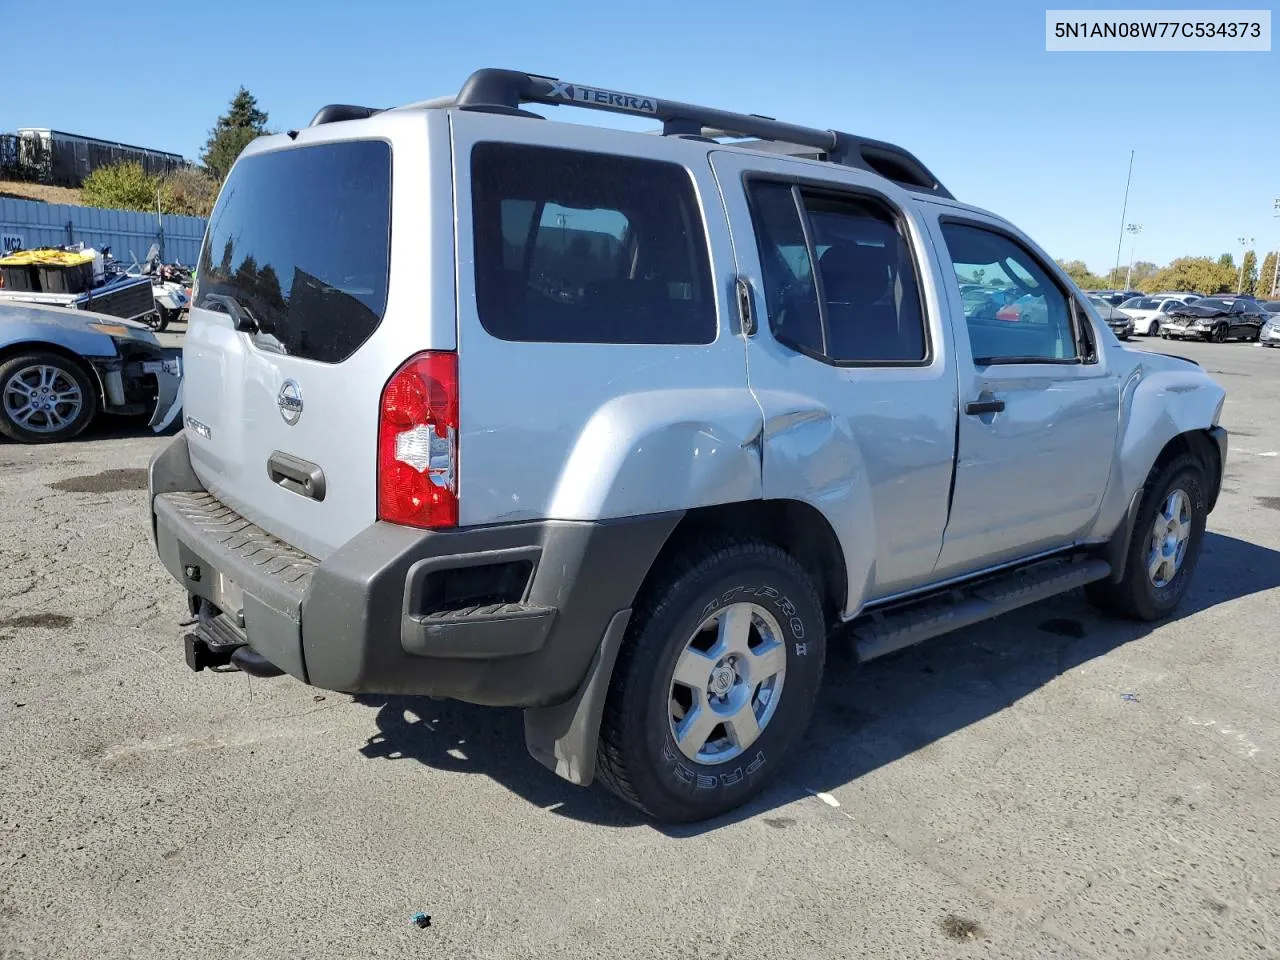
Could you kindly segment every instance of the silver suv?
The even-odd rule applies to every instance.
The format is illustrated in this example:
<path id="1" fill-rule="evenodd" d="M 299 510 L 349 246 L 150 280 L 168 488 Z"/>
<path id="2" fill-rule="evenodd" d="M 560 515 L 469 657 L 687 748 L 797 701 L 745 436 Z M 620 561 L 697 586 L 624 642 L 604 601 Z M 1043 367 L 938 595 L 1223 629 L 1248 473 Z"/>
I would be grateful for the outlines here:
<path id="1" fill-rule="evenodd" d="M 1051 258 L 1008 221 L 956 201 L 921 162 L 900 147 L 856 136 L 501 70 L 480 70 L 454 98 L 390 109 L 326 106 L 307 128 L 255 141 L 236 164 L 219 196 L 203 247 L 185 350 L 185 431 L 152 461 L 151 498 L 158 555 L 191 598 L 186 654 L 192 668 L 228 665 L 350 693 L 421 694 L 524 709 L 527 749 L 574 784 L 601 777 L 616 794 L 662 820 L 697 820 L 743 804 L 775 774 L 806 728 L 820 684 L 828 638 L 847 639 L 865 660 L 1079 586 L 1103 608 L 1148 621 L 1169 615 L 1186 590 L 1219 489 L 1228 440 L 1218 423 L 1225 392 L 1192 362 L 1124 348 Z M 546 121 L 525 110 L 531 102 L 632 114 L 662 124 L 661 136 Z M 962 297 L 960 285 L 989 287 L 992 297 Z"/>

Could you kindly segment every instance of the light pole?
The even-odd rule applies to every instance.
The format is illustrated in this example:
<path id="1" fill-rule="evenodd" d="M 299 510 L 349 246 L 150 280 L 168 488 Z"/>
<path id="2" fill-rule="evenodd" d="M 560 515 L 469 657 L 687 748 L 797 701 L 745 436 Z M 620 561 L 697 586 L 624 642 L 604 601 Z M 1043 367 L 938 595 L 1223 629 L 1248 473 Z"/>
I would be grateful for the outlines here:
<path id="1" fill-rule="evenodd" d="M 1278 247 L 1276 253 L 1271 292 L 1271 298 L 1280 297 L 1280 247 Z M 1280 198 L 1276 198 L 1273 202 L 1273 216 L 1280 219 Z"/>
<path id="2" fill-rule="evenodd" d="M 1255 242 L 1255 238 L 1251 237 L 1239 237 L 1238 240 L 1242 247 L 1242 254 L 1239 272 L 1237 294 L 1238 295 L 1243 293 L 1243 276 L 1245 255 Z"/>
<path id="3" fill-rule="evenodd" d="M 1133 239 L 1131 243 L 1131 252 L 1128 269 L 1126 276 L 1125 292 L 1132 288 L 1130 286 L 1136 246 L 1137 235 L 1143 230 L 1143 224 L 1128 223 L 1125 229 L 1132 235 Z"/>
<path id="4" fill-rule="evenodd" d="M 1125 219 L 1127 212 L 1127 202 L 1130 189 L 1135 150 L 1131 150 L 1131 154 L 1129 164 L 1121 216 L 1122 230 L 1117 245 L 1117 253 L 1115 265 L 1114 274 L 1118 275 L 1123 240 Z"/>

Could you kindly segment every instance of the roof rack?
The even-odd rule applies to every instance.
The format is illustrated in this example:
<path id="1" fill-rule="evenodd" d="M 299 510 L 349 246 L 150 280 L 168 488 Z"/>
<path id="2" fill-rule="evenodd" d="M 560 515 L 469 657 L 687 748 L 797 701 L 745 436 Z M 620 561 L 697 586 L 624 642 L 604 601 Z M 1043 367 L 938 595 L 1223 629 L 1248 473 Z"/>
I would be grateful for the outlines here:
<path id="1" fill-rule="evenodd" d="M 509 70 L 489 68 L 473 72 L 456 97 L 424 101 L 407 107 L 435 108 L 452 106 L 456 109 L 535 117 L 520 107 L 527 103 L 570 106 L 661 120 L 663 135 L 707 140 L 736 139 L 739 146 L 828 161 L 874 173 L 912 191 L 954 199 L 927 167 L 908 151 L 896 145 L 834 130 L 801 126 L 758 115 L 734 113 L 713 108 L 565 82 L 555 78 Z M 335 104 L 319 110 L 311 125 L 370 116 L 379 110 Z"/>

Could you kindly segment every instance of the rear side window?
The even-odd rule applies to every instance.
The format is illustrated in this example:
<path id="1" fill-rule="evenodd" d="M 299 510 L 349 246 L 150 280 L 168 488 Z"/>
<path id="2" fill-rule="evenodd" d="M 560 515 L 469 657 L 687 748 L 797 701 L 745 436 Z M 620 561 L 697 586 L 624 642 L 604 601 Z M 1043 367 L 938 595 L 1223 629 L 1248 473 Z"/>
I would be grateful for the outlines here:
<path id="1" fill-rule="evenodd" d="M 198 271 L 198 307 L 231 314 L 251 328 L 258 348 L 334 364 L 348 358 L 378 327 L 385 311 L 389 269 L 391 154 L 389 145 L 381 141 L 351 141 L 289 149 L 246 158 L 234 168 L 212 213 Z"/>
<path id="2" fill-rule="evenodd" d="M 481 143 L 472 148 L 472 168 L 477 304 L 480 322 L 488 333 L 503 340 L 635 344 L 705 344 L 716 339 L 716 313 L 705 238 L 690 175 L 679 165 L 635 158 L 515 144 Z"/>
<path id="3" fill-rule="evenodd" d="M 776 182 L 756 181 L 748 188 L 770 326 L 779 342 L 810 355 L 839 364 L 883 365 L 924 363 L 928 357 L 924 315 L 911 251 L 892 214 L 884 205 L 868 197 L 829 193 Z"/>

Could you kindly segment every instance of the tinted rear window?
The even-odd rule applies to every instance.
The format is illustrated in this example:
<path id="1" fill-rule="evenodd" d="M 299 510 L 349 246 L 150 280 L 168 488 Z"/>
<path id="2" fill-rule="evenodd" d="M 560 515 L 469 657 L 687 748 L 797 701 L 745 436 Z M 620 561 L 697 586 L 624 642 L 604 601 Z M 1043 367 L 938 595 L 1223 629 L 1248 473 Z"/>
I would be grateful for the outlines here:
<path id="1" fill-rule="evenodd" d="M 344 361 L 379 327 L 386 305 L 389 258 L 391 152 L 383 141 L 351 141 L 291 149 L 245 158 L 231 173 L 212 214 L 198 272 L 198 306 L 246 317 L 258 325 L 254 342 L 261 348 L 328 363 Z"/>
<path id="2" fill-rule="evenodd" d="M 676 164 L 627 157 L 515 144 L 480 143 L 472 151 L 472 168 L 477 304 L 481 324 L 489 334 L 505 340 L 647 344 L 709 344 L 716 336 L 716 314 L 704 233 L 689 173 Z"/>

